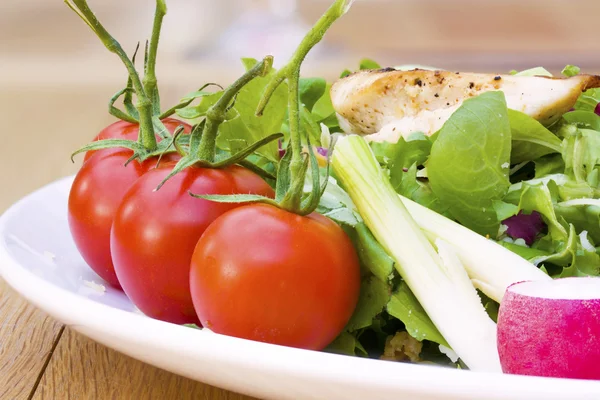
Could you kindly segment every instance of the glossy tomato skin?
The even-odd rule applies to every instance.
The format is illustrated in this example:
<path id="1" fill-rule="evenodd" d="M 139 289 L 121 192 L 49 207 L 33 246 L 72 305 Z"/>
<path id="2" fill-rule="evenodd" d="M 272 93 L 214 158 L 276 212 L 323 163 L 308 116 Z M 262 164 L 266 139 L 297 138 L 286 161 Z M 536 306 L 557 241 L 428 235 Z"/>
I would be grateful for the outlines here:
<path id="1" fill-rule="evenodd" d="M 156 158 L 149 159 L 140 164 L 136 161 L 131 162 L 125 168 L 125 164 L 132 155 L 132 151 L 120 147 L 86 152 L 84 164 L 74 179 L 69 198 L 68 219 L 72 236 L 79 251 L 86 262 L 99 276 L 116 288 L 121 288 L 114 270 L 110 252 L 110 231 L 114 215 L 125 193 L 134 182 L 149 169 L 154 168 L 157 162 Z M 136 139 L 139 131 L 139 125 L 123 121 L 119 121 L 110 125 L 98 134 L 94 140 L 113 138 Z M 166 119 L 162 121 L 172 133 L 179 125 L 184 125 L 188 133 L 191 129 L 190 125 L 174 119 Z M 169 153 L 161 159 L 165 162 L 180 159 L 179 155 L 175 153 Z"/>
<path id="2" fill-rule="evenodd" d="M 194 306 L 202 324 L 215 332 L 241 338 L 306 349 L 321 350 L 334 340 L 348 322 L 357 304 L 360 287 L 360 271 L 358 258 L 350 239 L 339 226 L 327 218 L 315 213 L 303 217 L 266 205 L 248 205 L 231 211 L 218 218 L 205 232 L 197 244 L 191 261 L 190 284 Z"/>
<path id="3" fill-rule="evenodd" d="M 148 160 L 141 164 L 135 161 L 123 166 L 131 156 L 132 152 L 125 149 L 114 149 L 109 152 L 100 151 L 94 154 L 84 164 L 76 176 L 72 185 L 69 197 L 68 210 L 68 220 L 71 234 L 80 253 L 88 265 L 102 278 L 115 287 L 120 288 L 111 259 L 109 246 L 110 240 L 110 230 L 115 213 L 124 195 L 132 184 L 155 164 L 157 160 Z"/>
<path id="4" fill-rule="evenodd" d="M 136 124 L 121 120 L 109 125 L 100 132 L 93 140 L 94 141 L 109 139 L 118 139 L 137 140 L 139 133 L 139 124 Z M 179 120 L 171 118 L 167 118 L 162 120 L 163 123 L 168 130 L 172 133 L 176 130 L 178 126 L 183 125 L 185 129 L 184 132 L 189 133 L 192 127 L 188 124 Z M 95 153 L 100 150 L 92 150 L 85 153 L 84 161 L 86 161 Z M 112 149 L 101 150 L 102 151 L 111 151 Z"/>
<path id="5" fill-rule="evenodd" d="M 153 318 L 178 324 L 199 323 L 192 302 L 189 287 L 189 272 L 191 256 L 198 240 L 205 230 L 218 216 L 240 205 L 213 202 L 191 197 L 188 192 L 199 194 L 230 194 L 247 192 L 246 188 L 240 186 L 236 175 L 245 175 L 247 170 L 236 166 L 222 169 L 187 168 L 173 177 L 158 191 L 153 191 L 172 169 L 170 165 L 149 172 L 135 182 L 123 199 L 115 218 L 111 235 L 111 252 L 118 278 L 126 294 L 143 313 Z M 273 196 L 273 190 L 263 180 L 258 194 Z"/>

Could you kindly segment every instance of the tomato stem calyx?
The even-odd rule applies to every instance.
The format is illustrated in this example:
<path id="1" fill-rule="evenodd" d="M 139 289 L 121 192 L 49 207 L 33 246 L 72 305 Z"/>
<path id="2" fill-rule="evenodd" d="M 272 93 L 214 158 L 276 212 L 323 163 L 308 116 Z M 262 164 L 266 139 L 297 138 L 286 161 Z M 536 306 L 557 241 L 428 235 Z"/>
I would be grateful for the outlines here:
<path id="1" fill-rule="evenodd" d="M 207 110 L 204 120 L 199 124 L 195 126 L 190 136 L 189 152 L 180 160 L 170 173 L 158 186 L 157 191 L 171 178 L 183 170 L 193 165 L 204 168 L 225 168 L 234 164 L 251 164 L 243 161 L 262 146 L 282 138 L 284 134 L 278 133 L 270 135 L 252 144 L 232 155 L 220 158 L 217 157 L 217 145 L 216 141 L 220 124 L 226 120 L 228 111 L 237 94 L 246 85 L 255 78 L 265 76 L 272 70 L 273 56 L 267 56 L 223 91 L 222 95 L 217 102 Z M 256 166 L 253 171 L 260 170 L 260 175 L 265 176 L 266 172 Z"/>
<path id="2" fill-rule="evenodd" d="M 286 80 L 288 85 L 288 105 L 290 140 L 287 150 L 278 165 L 275 200 L 255 195 L 234 195 L 230 196 L 216 195 L 192 195 L 196 197 L 218 202 L 233 203 L 244 202 L 269 204 L 299 215 L 307 215 L 315 211 L 327 184 L 329 172 L 329 162 L 327 162 L 327 175 L 322 183 L 317 159 L 308 137 L 304 138 L 300 127 L 300 112 L 299 85 L 301 65 L 312 48 L 322 40 L 326 32 L 336 20 L 345 14 L 353 2 L 349 0 L 337 0 L 323 15 L 306 35 L 287 64 L 275 73 L 266 87 L 256 111 L 257 116 L 262 115 L 276 89 Z M 310 169 L 312 186 L 310 194 L 306 197 L 304 191 L 306 175 Z M 307 142 L 309 151 L 305 152 L 302 145 L 303 139 Z"/>
<path id="3" fill-rule="evenodd" d="M 158 143 L 156 135 L 163 139 L 171 137 L 167 130 L 161 121 L 174 113 L 182 105 L 178 105 L 161 114 L 160 107 L 160 97 L 156 75 L 156 64 L 160 34 L 164 18 L 167 12 L 166 0 L 156 0 L 156 7 L 151 37 L 144 50 L 144 75 L 142 80 L 135 66 L 136 55 L 139 49 L 139 42 L 131 60 L 127 55 L 120 44 L 105 28 L 100 22 L 89 6 L 87 0 L 64 0 L 65 4 L 81 18 L 98 37 L 107 49 L 118 56 L 127 69 L 128 73 L 127 86 L 115 94 L 109 101 L 109 113 L 122 120 L 140 125 L 139 133 L 137 142 L 108 140 L 90 144 L 76 151 L 73 155 L 84 151 L 115 147 L 122 147 L 130 149 L 135 153 L 133 158 L 142 161 L 148 158 L 168 151 L 167 143 L 162 144 Z M 124 111 L 115 106 L 116 101 L 123 96 Z M 133 106 L 133 94 L 135 94 L 138 102 Z"/>
<path id="4" fill-rule="evenodd" d="M 239 78 L 224 91 L 220 99 L 212 106 L 208 110 L 206 114 L 206 121 L 197 155 L 200 160 L 214 162 L 216 150 L 216 141 L 219 125 L 226 120 L 226 113 L 233 99 L 242 88 L 256 77 L 264 77 L 271 71 L 273 62 L 273 56 L 267 56 L 261 61 Z"/>

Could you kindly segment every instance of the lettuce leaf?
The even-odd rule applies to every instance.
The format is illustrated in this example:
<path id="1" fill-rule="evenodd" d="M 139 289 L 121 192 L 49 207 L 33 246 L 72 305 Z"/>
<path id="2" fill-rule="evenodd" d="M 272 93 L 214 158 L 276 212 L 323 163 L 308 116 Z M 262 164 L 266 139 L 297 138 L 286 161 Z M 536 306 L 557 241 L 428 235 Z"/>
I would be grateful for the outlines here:
<path id="1" fill-rule="evenodd" d="M 552 153 L 561 153 L 561 140 L 549 130 L 543 126 L 540 122 L 521 112 L 509 109 L 508 114 L 510 121 L 512 140 L 511 163 L 516 164 L 526 161 L 531 161 Z"/>
<path id="2" fill-rule="evenodd" d="M 404 282 L 402 282 L 392 296 L 387 306 L 387 312 L 392 316 L 398 319 L 404 323 L 407 331 L 411 336 L 420 341 L 427 340 L 432 341 L 445 346 L 450 347 L 446 341 L 431 320 L 412 292 Z"/>

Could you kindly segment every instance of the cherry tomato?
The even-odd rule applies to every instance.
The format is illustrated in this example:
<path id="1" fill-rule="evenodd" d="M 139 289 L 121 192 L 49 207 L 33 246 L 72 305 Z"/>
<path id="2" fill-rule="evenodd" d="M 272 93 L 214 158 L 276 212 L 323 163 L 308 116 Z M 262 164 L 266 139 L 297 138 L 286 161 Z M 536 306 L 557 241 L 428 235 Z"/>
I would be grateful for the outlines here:
<path id="1" fill-rule="evenodd" d="M 248 205 L 228 212 L 214 221 L 199 240 L 192 257 L 190 276 L 190 288 L 195 309 L 202 325 L 218 333 L 262 342 L 321 351 L 344 329 L 357 304 L 360 287 L 360 271 L 358 258 L 350 239 L 338 225 L 324 216 L 314 213 L 304 217 L 267 205 Z"/>
<path id="2" fill-rule="evenodd" d="M 74 180 L 69 197 L 68 216 L 69 224 L 72 236 L 79 251 L 86 262 L 99 276 L 116 288 L 120 288 L 110 255 L 110 231 L 115 213 L 125 193 L 134 182 L 147 171 L 155 166 L 157 162 L 157 158 L 152 158 L 140 163 L 134 161 L 124 166 L 132 153 L 129 149 L 112 148 L 98 151 L 91 151 L 86 154 L 87 161 L 83 165 Z M 101 139 L 118 136 L 135 139 L 139 129 L 137 125 L 121 121 L 109 126 L 98 135 L 95 139 Z M 173 119 L 163 120 L 166 127 L 172 131 L 183 124 L 188 132 L 192 129 L 189 125 Z M 162 161 L 167 162 L 180 158 L 176 153 L 169 153 L 163 157 Z"/>
<path id="3" fill-rule="evenodd" d="M 133 183 L 155 164 L 157 160 L 148 160 L 141 164 L 135 161 L 130 163 L 125 167 L 124 165 L 133 153 L 126 149 L 111 149 L 110 153 L 102 151 L 92 155 L 89 160 L 85 162 L 75 178 L 69 195 L 68 214 L 68 221 L 72 236 L 80 253 L 88 265 L 102 278 L 115 287 L 120 288 L 111 259 L 109 246 L 110 240 L 110 230 L 116 210 L 126 192 Z"/>
<path id="4" fill-rule="evenodd" d="M 92 141 L 96 141 L 106 139 L 120 139 L 137 140 L 139 133 L 139 124 L 135 124 L 120 120 L 104 128 Z M 178 120 L 170 118 L 167 118 L 162 121 L 166 128 L 172 133 L 182 124 L 185 128 L 185 133 L 189 133 L 192 127 L 188 124 Z M 84 162 L 88 160 L 97 150 L 87 151 L 84 157 Z M 158 140 L 160 138 L 156 135 Z"/>
<path id="5" fill-rule="evenodd" d="M 190 261 L 196 244 L 204 231 L 218 216 L 240 205 L 213 202 L 192 197 L 189 192 L 200 194 L 219 194 L 252 193 L 273 197 L 273 190 L 260 177 L 245 169 L 237 166 L 221 169 L 188 168 L 173 177 L 158 191 L 154 190 L 173 168 L 165 166 L 147 173 L 135 182 L 126 194 L 116 214 L 111 234 L 111 251 L 117 276 L 126 294 L 141 311 L 150 317 L 174 323 L 199 323 L 192 303 L 189 286 Z"/>

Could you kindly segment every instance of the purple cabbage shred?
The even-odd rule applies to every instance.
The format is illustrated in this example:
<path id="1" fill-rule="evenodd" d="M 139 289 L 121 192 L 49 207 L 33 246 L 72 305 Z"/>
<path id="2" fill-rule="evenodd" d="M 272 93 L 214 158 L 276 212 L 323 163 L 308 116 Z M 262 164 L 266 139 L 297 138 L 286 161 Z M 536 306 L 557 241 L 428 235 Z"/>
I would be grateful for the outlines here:
<path id="1" fill-rule="evenodd" d="M 546 226 L 540 213 L 534 210 L 531 214 L 524 214 L 522 212 L 503 221 L 502 223 L 507 226 L 507 235 L 514 239 L 523 239 L 529 247 L 534 242 L 537 236 Z"/>
<path id="2" fill-rule="evenodd" d="M 317 154 L 321 156 L 326 158 L 328 155 L 328 149 L 321 147 L 314 147 L 314 150 L 315 148 Z M 280 140 L 278 141 L 278 145 L 279 157 L 281 158 L 285 155 L 286 151 L 287 150 L 282 147 L 282 141 Z"/>

